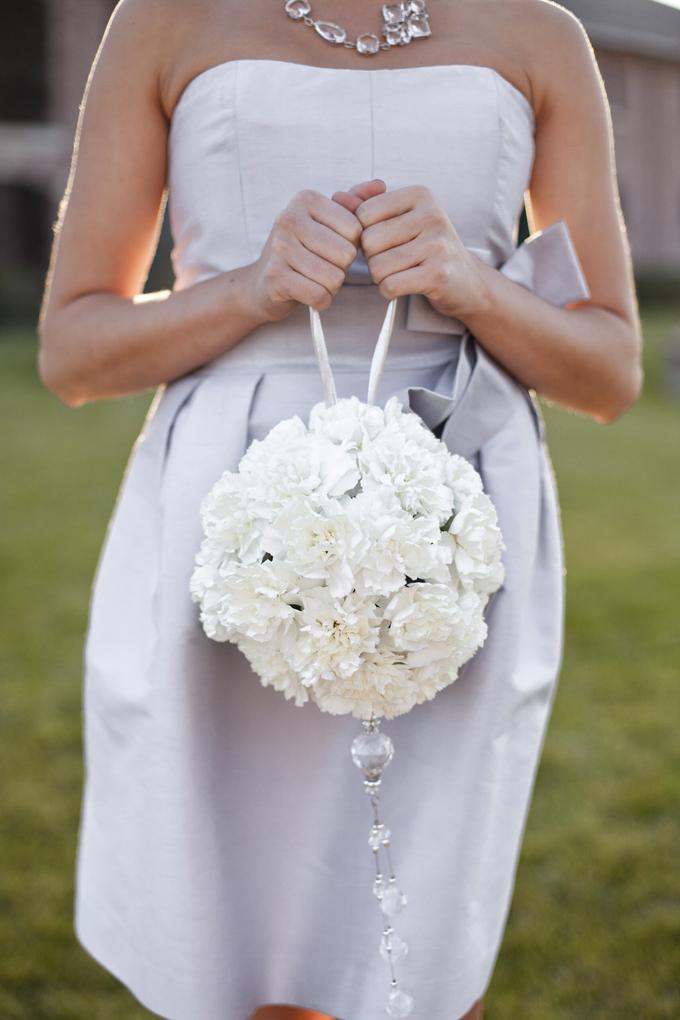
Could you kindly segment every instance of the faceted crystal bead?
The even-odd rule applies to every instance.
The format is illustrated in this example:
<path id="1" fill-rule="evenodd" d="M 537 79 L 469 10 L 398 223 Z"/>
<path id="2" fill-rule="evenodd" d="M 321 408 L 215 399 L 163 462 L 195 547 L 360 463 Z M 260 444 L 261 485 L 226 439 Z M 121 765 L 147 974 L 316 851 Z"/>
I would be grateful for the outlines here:
<path id="1" fill-rule="evenodd" d="M 314 28 L 320 36 L 331 43 L 340 44 L 344 42 L 346 38 L 346 32 L 342 27 L 330 22 L 320 21 L 314 23 Z"/>
<path id="2" fill-rule="evenodd" d="M 424 15 L 426 12 L 426 8 L 424 0 L 412 0 L 408 3 L 409 13 L 411 14 L 420 15 Z"/>
<path id="3" fill-rule="evenodd" d="M 391 833 L 388 827 L 382 823 L 373 825 L 370 831 L 368 841 L 372 850 L 378 850 L 382 844 L 389 841 Z"/>
<path id="4" fill-rule="evenodd" d="M 311 4 L 306 0 L 287 0 L 285 6 L 285 10 L 292 19 L 300 19 L 311 13 Z"/>
<path id="5" fill-rule="evenodd" d="M 391 25 L 401 22 L 407 15 L 409 6 L 408 2 L 401 2 L 390 4 L 382 4 L 382 10 L 383 18 L 385 23 Z"/>
<path id="6" fill-rule="evenodd" d="M 407 904 L 407 897 L 396 885 L 392 884 L 387 887 L 383 893 L 381 900 L 382 910 L 389 916 L 393 916 L 401 912 Z"/>
<path id="7" fill-rule="evenodd" d="M 356 42 L 356 47 L 358 52 L 364 54 L 373 54 L 379 51 L 380 45 L 380 41 L 377 35 L 370 33 L 365 33 L 358 36 Z"/>
<path id="8" fill-rule="evenodd" d="M 401 24 L 393 26 L 387 26 L 383 29 L 383 33 L 388 44 L 392 46 L 395 45 L 403 45 L 410 42 L 411 34 L 408 21 Z"/>
<path id="9" fill-rule="evenodd" d="M 354 738 L 351 747 L 352 758 L 356 766 L 362 770 L 366 778 L 370 781 L 376 781 L 380 776 L 384 768 L 392 759 L 394 752 L 394 748 L 391 738 L 386 734 L 378 730 L 373 732 L 365 732 Z"/>
<path id="10" fill-rule="evenodd" d="M 414 1001 L 413 997 L 395 987 L 389 993 L 387 1002 L 386 1011 L 391 1017 L 400 1018 L 408 1017 L 412 1012 L 414 1005 Z"/>
<path id="11" fill-rule="evenodd" d="M 410 32 L 412 37 L 424 37 L 429 36 L 431 32 L 428 19 L 425 17 L 411 17 L 409 21 Z"/>
<path id="12" fill-rule="evenodd" d="M 376 898 L 380 900 L 382 896 L 385 887 L 384 882 L 382 875 L 375 878 L 372 888 L 373 893 Z"/>
<path id="13" fill-rule="evenodd" d="M 382 936 L 379 949 L 381 956 L 387 961 L 397 962 L 403 959 L 408 953 L 408 944 L 390 927 Z"/>

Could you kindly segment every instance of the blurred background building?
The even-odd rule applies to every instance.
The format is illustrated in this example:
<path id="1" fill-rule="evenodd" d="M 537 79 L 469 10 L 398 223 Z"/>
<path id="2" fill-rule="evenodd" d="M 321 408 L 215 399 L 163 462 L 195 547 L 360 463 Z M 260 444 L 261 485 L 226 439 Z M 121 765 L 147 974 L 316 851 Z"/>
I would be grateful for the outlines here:
<path id="1" fill-rule="evenodd" d="M 18 278 L 32 273 L 37 279 L 45 270 L 57 207 L 66 182 L 77 115 L 90 65 L 115 4 L 114 0 L 24 0 L 19 4 L 3 4 L 0 40 L 0 266 L 0 307 Z M 582 19 L 594 45 L 611 104 L 621 196 L 637 273 L 654 272 L 680 277 L 680 10 L 648 0 L 564 0 L 564 4 Z M 169 239 L 166 221 L 161 239 L 157 285 L 169 286 L 167 254 Z"/>

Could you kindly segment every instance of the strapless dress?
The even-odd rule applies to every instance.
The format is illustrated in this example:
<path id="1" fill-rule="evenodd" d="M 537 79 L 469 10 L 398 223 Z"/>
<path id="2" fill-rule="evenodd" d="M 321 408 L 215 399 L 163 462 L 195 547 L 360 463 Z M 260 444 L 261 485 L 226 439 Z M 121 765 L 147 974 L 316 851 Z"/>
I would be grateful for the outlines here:
<path id="1" fill-rule="evenodd" d="M 370 809 L 348 751 L 359 721 L 295 704 L 261 683 L 237 648 L 206 638 L 189 595 L 189 579 L 201 537 L 199 502 L 222 471 L 235 468 L 248 443 L 291 414 L 305 415 L 322 394 L 305 305 L 283 321 L 258 326 L 221 357 L 158 389 L 129 458 L 94 577 L 84 655 L 83 705 L 85 770 L 76 875 L 75 928 L 79 942 L 150 1010 L 172 1020 L 244 1020 L 262 1003 L 288 1003 L 346 1020 L 376 1020 L 384 1014 L 389 969 L 377 952 L 382 926 L 371 888 L 375 870 L 367 844 Z M 564 565 L 556 488 L 538 404 L 452 319 L 435 312 L 423 296 L 401 297 L 377 402 L 405 392 L 428 414 L 450 416 L 443 437 L 475 462 L 497 507 L 507 547 L 505 584 L 490 604 L 488 641 L 448 689 L 384 726 L 397 750 L 383 783 L 382 812 L 394 834 L 393 865 L 409 901 L 398 928 L 411 949 L 399 969 L 401 987 L 415 997 L 415 1020 L 456 1020 L 487 990 L 504 932 L 532 789 L 554 697 L 562 654 Z M 466 246 L 494 267 L 557 304 L 589 296 L 563 222 L 517 246 L 519 218 L 534 159 L 534 114 L 524 94 L 492 67 L 456 64 L 394 69 L 337 69 L 264 59 L 239 59 L 212 66 L 188 82 L 174 111 L 169 138 L 168 189 L 176 290 L 256 260 L 278 214 L 303 187 L 327 194 L 380 175 L 390 190 L 419 183 L 430 188 Z M 370 357 L 386 307 L 360 253 L 322 320 L 340 395 L 365 398 Z"/>

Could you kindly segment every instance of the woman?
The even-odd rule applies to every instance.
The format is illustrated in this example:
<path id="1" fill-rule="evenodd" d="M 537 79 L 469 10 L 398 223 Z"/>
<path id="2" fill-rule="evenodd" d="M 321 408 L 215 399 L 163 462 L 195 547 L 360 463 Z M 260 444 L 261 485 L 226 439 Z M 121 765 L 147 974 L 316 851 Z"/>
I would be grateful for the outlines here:
<path id="1" fill-rule="evenodd" d="M 200 536 L 199 502 L 213 481 L 280 418 L 307 412 L 322 394 L 309 334 L 308 306 L 321 310 L 341 395 L 365 395 L 367 369 L 387 298 L 399 298 L 392 345 L 377 402 L 414 385 L 446 396 L 466 328 L 478 344 L 476 411 L 462 405 L 450 441 L 464 436 L 497 506 L 508 550 L 508 576 L 489 613 L 489 639 L 454 684 L 390 725 L 398 751 L 383 796 L 399 877 L 410 898 L 401 931 L 411 945 L 402 980 L 423 1019 L 478 1018 L 502 938 L 532 785 L 554 694 L 561 650 L 563 562 L 554 484 L 532 391 L 605 424 L 634 404 L 641 387 L 640 331 L 627 242 L 619 206 L 607 100 L 582 24 L 551 0 L 429 0 L 430 34 L 368 54 L 327 41 L 274 0 L 122 0 L 113 14 L 88 81 L 67 192 L 62 202 L 40 322 L 39 370 L 44 384 L 70 406 L 161 386 L 130 459 L 95 579 L 85 654 L 85 785 L 77 873 L 76 931 L 83 946 L 155 1013 L 178 1020 L 327 1016 L 372 1020 L 383 1013 L 387 975 L 376 953 L 379 931 L 365 842 L 370 819 L 347 753 L 357 721 L 294 705 L 260 683 L 234 645 L 209 642 L 199 627 L 187 586 Z M 360 0 L 314 0 L 310 17 L 341 24 L 350 40 L 379 29 L 380 7 Z M 174 290 L 140 296 L 155 246 L 167 183 L 173 236 Z M 524 195 L 535 247 L 514 250 Z"/>

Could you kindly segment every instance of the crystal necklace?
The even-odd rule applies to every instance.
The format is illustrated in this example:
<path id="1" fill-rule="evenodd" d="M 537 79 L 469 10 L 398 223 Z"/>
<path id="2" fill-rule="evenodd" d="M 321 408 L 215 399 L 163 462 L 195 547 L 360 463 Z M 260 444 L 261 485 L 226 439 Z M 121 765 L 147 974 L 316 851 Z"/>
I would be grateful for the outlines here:
<path id="1" fill-rule="evenodd" d="M 311 13 L 312 9 L 309 0 L 285 0 L 284 6 L 287 14 L 293 19 L 302 21 L 306 26 L 313 27 L 319 36 L 330 43 L 356 49 L 359 54 L 371 55 L 394 46 L 407 44 L 414 38 L 426 37 L 430 35 L 429 17 L 425 0 L 404 0 L 398 3 L 382 3 L 383 28 L 382 33 L 385 38 L 383 42 L 375 33 L 363 33 L 357 36 L 356 40 L 349 40 L 345 29 L 338 24 L 313 18 Z"/>

